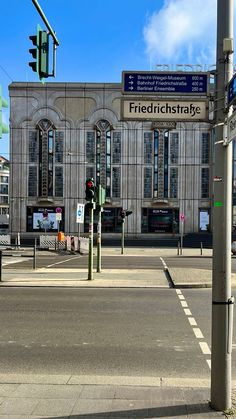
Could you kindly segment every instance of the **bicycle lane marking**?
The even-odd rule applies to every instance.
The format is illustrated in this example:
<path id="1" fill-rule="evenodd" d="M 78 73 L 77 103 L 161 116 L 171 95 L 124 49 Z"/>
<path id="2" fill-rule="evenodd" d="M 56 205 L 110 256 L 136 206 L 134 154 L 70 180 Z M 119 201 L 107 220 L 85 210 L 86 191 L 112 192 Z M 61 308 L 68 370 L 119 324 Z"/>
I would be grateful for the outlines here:
<path id="1" fill-rule="evenodd" d="M 191 327 L 195 336 L 198 341 L 201 350 L 204 356 L 205 355 L 211 355 L 211 351 L 207 343 L 204 339 L 203 333 L 199 327 L 196 327 L 197 325 L 196 319 L 193 317 L 191 312 L 189 308 L 188 309 L 188 304 L 181 290 L 177 289 L 176 288 L 176 293 L 179 299 L 184 312 L 188 319 L 190 327 Z M 209 368 L 211 369 L 211 359 L 207 358 L 206 362 Z"/>

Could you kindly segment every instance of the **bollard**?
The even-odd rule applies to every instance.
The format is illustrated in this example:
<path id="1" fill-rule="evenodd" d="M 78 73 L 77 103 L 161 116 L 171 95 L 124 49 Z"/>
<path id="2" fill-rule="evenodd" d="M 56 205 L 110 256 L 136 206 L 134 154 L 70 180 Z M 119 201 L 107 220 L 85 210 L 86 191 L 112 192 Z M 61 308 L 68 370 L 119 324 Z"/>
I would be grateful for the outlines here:
<path id="1" fill-rule="evenodd" d="M 36 269 L 36 238 L 35 240 L 34 246 L 33 259 L 33 269 Z"/>
<path id="2" fill-rule="evenodd" d="M 2 280 L 2 252 L 0 249 L 0 283 Z"/>

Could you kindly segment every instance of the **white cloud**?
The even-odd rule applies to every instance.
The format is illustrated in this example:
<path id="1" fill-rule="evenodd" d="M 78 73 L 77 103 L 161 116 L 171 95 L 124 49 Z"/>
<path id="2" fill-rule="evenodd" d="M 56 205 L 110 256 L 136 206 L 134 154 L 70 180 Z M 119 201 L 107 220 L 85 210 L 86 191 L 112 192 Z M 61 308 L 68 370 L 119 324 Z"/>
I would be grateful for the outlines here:
<path id="1" fill-rule="evenodd" d="M 163 7 L 150 17 L 144 29 L 144 37 L 146 44 L 147 54 L 152 62 L 161 63 L 192 63 L 211 64 L 215 62 L 216 24 L 216 12 L 217 0 L 165 0 Z"/>

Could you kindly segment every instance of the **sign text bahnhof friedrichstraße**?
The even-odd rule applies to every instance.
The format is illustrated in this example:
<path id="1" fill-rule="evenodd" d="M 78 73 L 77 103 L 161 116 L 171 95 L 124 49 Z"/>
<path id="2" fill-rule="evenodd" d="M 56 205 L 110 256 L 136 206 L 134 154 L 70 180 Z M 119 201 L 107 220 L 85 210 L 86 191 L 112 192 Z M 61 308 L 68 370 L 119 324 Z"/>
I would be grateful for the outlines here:
<path id="1" fill-rule="evenodd" d="M 201 101 L 169 101 L 165 100 L 161 101 L 155 100 L 146 100 L 124 99 L 122 102 L 123 106 L 122 110 L 122 114 L 124 119 L 135 119 L 166 120 L 164 119 L 170 120 L 189 121 L 193 120 L 202 121 L 207 121 L 207 102 L 203 100 Z"/>

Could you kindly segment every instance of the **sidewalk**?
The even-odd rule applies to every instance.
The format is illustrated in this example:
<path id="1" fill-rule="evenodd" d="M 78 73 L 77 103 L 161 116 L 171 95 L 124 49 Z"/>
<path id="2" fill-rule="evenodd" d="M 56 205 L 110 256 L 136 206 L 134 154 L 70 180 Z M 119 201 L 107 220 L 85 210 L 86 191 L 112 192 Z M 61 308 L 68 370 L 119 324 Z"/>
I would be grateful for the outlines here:
<path id="1" fill-rule="evenodd" d="M 73 419 L 78 418 L 90 419 L 103 418 L 198 418 L 224 417 L 221 412 L 216 412 L 209 407 L 210 393 L 208 380 L 144 377 L 80 376 L 64 376 L 4 375 L 0 375 L 0 418 L 69 418 Z"/>

